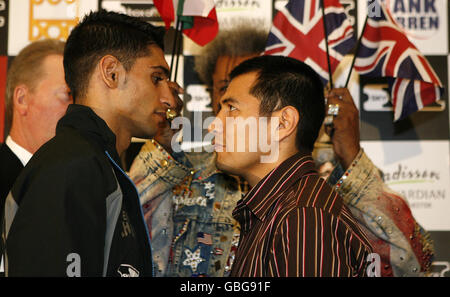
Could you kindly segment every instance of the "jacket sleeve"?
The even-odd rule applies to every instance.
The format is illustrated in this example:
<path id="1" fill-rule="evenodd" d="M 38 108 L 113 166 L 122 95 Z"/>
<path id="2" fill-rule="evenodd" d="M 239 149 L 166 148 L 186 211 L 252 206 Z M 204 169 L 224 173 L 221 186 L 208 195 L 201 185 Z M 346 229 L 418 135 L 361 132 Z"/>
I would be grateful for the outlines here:
<path id="1" fill-rule="evenodd" d="M 7 266 L 8 276 L 101 276 L 103 271 L 106 221 L 106 212 L 105 205 L 107 188 L 112 186 L 103 183 L 105 175 L 111 177 L 112 172 L 105 172 L 94 158 L 89 160 L 74 160 L 68 164 L 46 164 L 46 166 L 34 166 L 32 170 L 27 170 L 16 183 L 11 193 L 10 202 L 18 202 L 18 208 L 7 237 Z"/>
<path id="2" fill-rule="evenodd" d="M 136 186 L 140 195 L 141 205 L 154 201 L 157 201 L 159 197 L 162 197 L 164 193 L 171 190 L 176 185 L 180 184 L 183 180 L 190 172 L 189 168 L 178 162 L 155 141 L 151 140 L 145 143 L 131 166 L 129 174 Z"/>
<path id="3" fill-rule="evenodd" d="M 428 273 L 433 258 L 433 245 L 426 231 L 417 223 L 412 214 L 406 199 L 399 194 L 389 189 L 383 180 L 379 170 L 361 149 L 351 166 L 344 172 L 340 166 L 333 171 L 328 181 L 338 192 L 343 198 L 345 203 L 364 228 L 374 248 L 374 252 L 379 254 L 382 262 L 380 269 L 382 276 L 420 276 Z"/>

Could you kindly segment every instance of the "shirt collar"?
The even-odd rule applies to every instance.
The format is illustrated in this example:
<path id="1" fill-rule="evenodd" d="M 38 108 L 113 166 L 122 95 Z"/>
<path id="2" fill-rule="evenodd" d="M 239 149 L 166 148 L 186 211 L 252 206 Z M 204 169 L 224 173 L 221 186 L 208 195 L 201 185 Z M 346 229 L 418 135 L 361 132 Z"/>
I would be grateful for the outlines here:
<path id="1" fill-rule="evenodd" d="M 18 144 L 8 135 L 5 142 L 6 144 L 17 157 L 25 167 L 28 162 L 32 157 L 34 155 L 25 149 Z"/>
<path id="2" fill-rule="evenodd" d="M 76 104 L 70 104 L 65 115 L 59 121 L 56 128 L 56 133 L 66 128 L 72 128 L 89 137 L 96 142 L 106 151 L 107 151 L 117 164 L 121 164 L 120 159 L 115 146 L 116 144 L 116 137 L 105 121 L 96 114 L 90 107 Z"/>
<path id="3" fill-rule="evenodd" d="M 310 154 L 305 154 L 299 152 L 290 157 L 273 170 L 248 192 L 246 196 L 238 202 L 237 206 L 233 213 L 233 214 L 239 222 L 239 214 L 245 206 L 259 219 L 263 221 L 274 202 L 288 189 L 301 178 L 307 174 L 312 173 L 317 173 L 315 168 L 314 161 Z"/>

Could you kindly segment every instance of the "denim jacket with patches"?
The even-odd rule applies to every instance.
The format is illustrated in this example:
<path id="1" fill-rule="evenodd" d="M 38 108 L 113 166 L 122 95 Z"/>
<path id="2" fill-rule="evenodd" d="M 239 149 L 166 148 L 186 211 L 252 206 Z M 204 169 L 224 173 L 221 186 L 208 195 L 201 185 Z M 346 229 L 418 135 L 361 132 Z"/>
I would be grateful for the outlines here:
<path id="1" fill-rule="evenodd" d="M 382 178 L 381 172 L 361 149 L 350 167 L 345 172 L 339 164 L 330 175 L 328 183 L 335 186 L 338 193 L 343 197 L 344 201 L 365 231 L 376 253 L 380 256 L 380 276 L 428 276 L 433 258 L 433 244 L 427 232 L 417 223 L 412 214 L 407 201 L 404 197 L 388 188 Z"/>
<path id="2" fill-rule="evenodd" d="M 236 203 L 241 197 L 241 190 L 237 181 L 227 175 L 217 172 L 214 165 L 215 155 L 206 153 L 174 154 L 174 158 L 151 142 L 146 142 L 132 166 L 130 173 L 137 186 L 144 209 L 145 217 L 152 235 L 153 257 L 157 276 L 194 276 L 199 275 L 228 276 L 239 239 L 239 228 L 231 215 Z M 378 169 L 361 149 L 359 153 L 348 170 L 344 171 L 340 165 L 335 168 L 327 182 L 331 185 L 337 186 L 337 190 L 370 239 L 376 253 L 381 256 L 381 276 L 418 276 L 427 275 L 433 256 L 433 244 L 427 233 L 415 220 L 405 199 L 386 186 Z M 185 182 L 192 169 L 196 170 L 191 185 L 192 195 L 186 198 L 174 195 L 173 188 Z M 208 182 L 214 184 L 214 198 L 209 200 L 211 189 Z"/>
<path id="3" fill-rule="evenodd" d="M 156 276 L 227 276 L 230 271 L 239 236 L 239 228 L 237 223 L 232 217 L 232 212 L 237 202 L 241 197 L 240 185 L 237 178 L 219 172 L 215 166 L 216 153 L 174 153 L 170 155 L 154 141 L 148 141 L 142 148 L 130 169 L 130 176 L 138 188 L 145 218 L 151 233 L 154 263 Z"/>

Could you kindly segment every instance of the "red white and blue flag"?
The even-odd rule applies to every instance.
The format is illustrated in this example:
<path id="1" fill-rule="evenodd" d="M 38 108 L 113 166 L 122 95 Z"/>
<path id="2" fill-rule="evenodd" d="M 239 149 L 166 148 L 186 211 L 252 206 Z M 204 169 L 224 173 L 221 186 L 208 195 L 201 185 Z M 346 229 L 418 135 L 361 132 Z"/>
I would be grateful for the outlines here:
<path id="1" fill-rule="evenodd" d="M 354 47 L 355 43 L 353 28 L 344 9 L 338 0 L 291 0 L 275 16 L 266 46 L 265 55 L 279 55 L 291 57 L 302 61 L 312 67 L 321 77 L 325 86 L 328 82 L 329 76 L 323 20 L 322 3 L 324 1 L 325 11 L 325 19 L 328 36 L 328 42 L 330 57 L 330 63 L 332 73 L 336 69 L 339 63 L 348 52 Z"/>
<path id="2" fill-rule="evenodd" d="M 202 243 L 206 245 L 212 245 L 212 238 L 211 234 L 206 233 L 202 232 L 198 232 L 197 235 L 197 239 L 198 243 Z"/>
<path id="3" fill-rule="evenodd" d="M 183 22 L 183 26 L 182 30 L 184 34 L 197 44 L 204 46 L 215 38 L 218 33 L 219 28 L 214 1 L 212 0 L 153 0 L 154 4 L 165 24 L 167 30 L 169 29 L 172 22 L 176 22 L 176 16 Z"/>
<path id="4" fill-rule="evenodd" d="M 374 77 L 388 77 L 389 85 L 394 112 L 394 121 L 405 118 L 412 113 L 440 99 L 443 94 L 444 89 L 440 80 L 426 59 L 408 39 L 401 28 L 398 27 L 389 11 L 385 8 L 383 4 L 379 3 L 380 7 L 378 15 L 374 12 L 369 16 L 362 39 L 355 63 L 355 69 L 362 75 Z"/>

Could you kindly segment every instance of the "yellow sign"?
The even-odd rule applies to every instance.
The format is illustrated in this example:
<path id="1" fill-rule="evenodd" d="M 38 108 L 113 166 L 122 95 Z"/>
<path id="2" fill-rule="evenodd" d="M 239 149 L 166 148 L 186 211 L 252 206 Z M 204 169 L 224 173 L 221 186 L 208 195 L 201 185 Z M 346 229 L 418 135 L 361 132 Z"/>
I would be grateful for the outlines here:
<path id="1" fill-rule="evenodd" d="M 30 6 L 29 39 L 31 41 L 47 38 L 66 40 L 69 35 L 71 29 L 76 26 L 79 21 L 79 0 L 30 0 Z"/>

